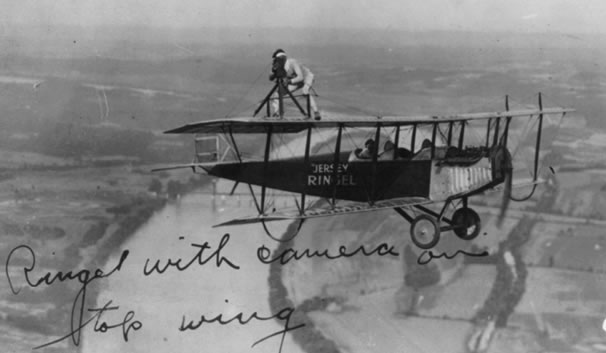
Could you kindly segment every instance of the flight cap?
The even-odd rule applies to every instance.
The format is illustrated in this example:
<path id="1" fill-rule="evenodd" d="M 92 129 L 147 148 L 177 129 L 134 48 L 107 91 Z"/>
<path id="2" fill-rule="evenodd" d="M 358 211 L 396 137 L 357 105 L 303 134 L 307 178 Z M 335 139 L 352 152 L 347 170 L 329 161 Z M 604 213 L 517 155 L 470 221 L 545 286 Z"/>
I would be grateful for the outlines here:
<path id="1" fill-rule="evenodd" d="M 285 56 L 286 54 L 284 50 L 282 49 L 278 49 L 272 54 L 272 58 L 275 58 L 279 56 Z"/>

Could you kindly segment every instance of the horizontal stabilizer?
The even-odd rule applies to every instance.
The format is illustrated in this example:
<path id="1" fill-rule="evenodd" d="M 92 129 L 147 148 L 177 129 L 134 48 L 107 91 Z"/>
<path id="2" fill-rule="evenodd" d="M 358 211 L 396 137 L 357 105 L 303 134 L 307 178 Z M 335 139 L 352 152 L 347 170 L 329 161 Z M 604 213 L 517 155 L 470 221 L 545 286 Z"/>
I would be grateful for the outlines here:
<path id="1" fill-rule="evenodd" d="M 188 163 L 190 164 L 185 164 L 168 166 L 156 168 L 151 169 L 152 172 L 164 171 L 171 170 L 182 169 L 186 168 L 190 168 L 195 169 L 197 163 Z"/>
<path id="2" fill-rule="evenodd" d="M 207 163 L 193 163 L 181 164 L 169 166 L 154 168 L 150 171 L 154 172 L 179 169 L 190 168 L 195 171 L 196 167 L 206 170 L 208 168 L 215 166 L 221 163 L 214 162 L 211 162 Z"/>

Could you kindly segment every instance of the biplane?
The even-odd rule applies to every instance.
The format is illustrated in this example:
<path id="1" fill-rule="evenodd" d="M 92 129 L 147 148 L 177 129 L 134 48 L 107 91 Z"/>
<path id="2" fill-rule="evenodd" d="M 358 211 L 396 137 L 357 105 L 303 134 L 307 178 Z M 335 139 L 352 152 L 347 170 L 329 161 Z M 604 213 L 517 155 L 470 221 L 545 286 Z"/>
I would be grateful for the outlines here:
<path id="1" fill-rule="evenodd" d="M 292 93 L 281 90 L 279 80 L 251 117 L 210 120 L 185 125 L 165 132 L 172 134 L 194 134 L 196 138 L 196 157 L 192 163 L 162 169 L 189 167 L 198 172 L 235 182 L 233 191 L 238 184 L 247 184 L 257 211 L 256 215 L 232 220 L 215 226 L 239 225 L 284 220 L 299 220 L 301 225 L 305 219 L 393 209 L 410 223 L 410 236 L 415 245 L 427 250 L 438 244 L 442 232 L 453 231 L 460 239 L 471 240 L 479 235 L 481 227 L 481 218 L 468 204 L 468 198 L 502 186 L 501 221 L 511 196 L 513 167 L 512 156 L 508 146 L 511 127 L 515 120 L 524 117 L 538 119 L 531 178 L 522 184 L 532 188 L 529 199 L 537 185 L 543 181 L 539 176 L 539 155 L 544 116 L 558 115 L 562 118 L 573 109 L 543 107 L 540 93 L 538 108 L 510 110 L 507 96 L 504 111 L 436 116 L 379 116 L 369 117 L 359 116 L 325 115 L 318 121 L 310 119 L 309 104 L 300 104 Z M 302 149 L 290 156 L 278 156 L 272 146 L 284 140 L 302 140 Z M 279 190 L 292 196 L 295 204 L 292 208 L 278 208 L 268 201 L 269 190 Z M 238 140 L 248 135 L 261 142 L 258 157 L 248 158 L 239 148 Z M 293 101 L 300 113 L 289 117 L 284 108 L 286 97 Z M 208 136 L 221 136 L 215 147 L 203 149 L 197 145 L 208 141 Z M 270 105 L 272 99 L 279 99 L 279 111 L 272 116 Z M 351 140 L 368 141 L 365 149 L 352 144 Z M 473 141 L 468 135 L 479 131 L 482 142 Z M 266 107 L 266 117 L 255 116 Z M 354 138 L 345 136 L 353 131 L 357 133 Z M 220 144 L 228 146 L 222 151 Z M 329 135 L 319 139 L 318 135 Z"/>

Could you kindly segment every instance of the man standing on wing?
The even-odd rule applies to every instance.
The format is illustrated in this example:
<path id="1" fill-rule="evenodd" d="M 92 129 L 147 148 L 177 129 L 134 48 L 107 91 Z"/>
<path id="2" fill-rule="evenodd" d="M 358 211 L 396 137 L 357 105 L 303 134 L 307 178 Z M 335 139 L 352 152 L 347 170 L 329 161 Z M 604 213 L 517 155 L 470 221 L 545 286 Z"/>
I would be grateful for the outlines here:
<path id="1" fill-rule="evenodd" d="M 311 109 L 312 109 L 315 120 L 320 120 L 321 116 L 316 104 L 314 97 L 310 93 L 314 78 L 313 73 L 306 67 L 293 58 L 287 57 L 283 49 L 278 49 L 273 53 L 272 57 L 274 61 L 272 68 L 272 73 L 270 76 L 270 80 L 283 77 L 288 90 L 292 92 L 302 89 L 303 95 L 309 97 Z M 279 108 L 279 103 L 277 97 L 273 97 L 272 103 L 274 112 L 278 112 Z"/>

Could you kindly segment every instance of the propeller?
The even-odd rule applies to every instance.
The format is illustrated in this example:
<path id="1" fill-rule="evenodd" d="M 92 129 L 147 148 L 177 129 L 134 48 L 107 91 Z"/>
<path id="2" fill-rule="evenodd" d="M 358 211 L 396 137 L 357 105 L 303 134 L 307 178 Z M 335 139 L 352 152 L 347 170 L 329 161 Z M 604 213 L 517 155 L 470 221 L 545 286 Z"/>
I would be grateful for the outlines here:
<path id="1" fill-rule="evenodd" d="M 498 228 L 501 228 L 507 212 L 512 195 L 512 185 L 513 173 L 512 158 L 510 153 L 506 147 L 501 147 L 497 152 L 496 160 L 497 164 L 497 172 L 500 172 L 503 177 L 503 183 L 504 185 L 502 198 L 498 218 L 496 224 Z"/>

